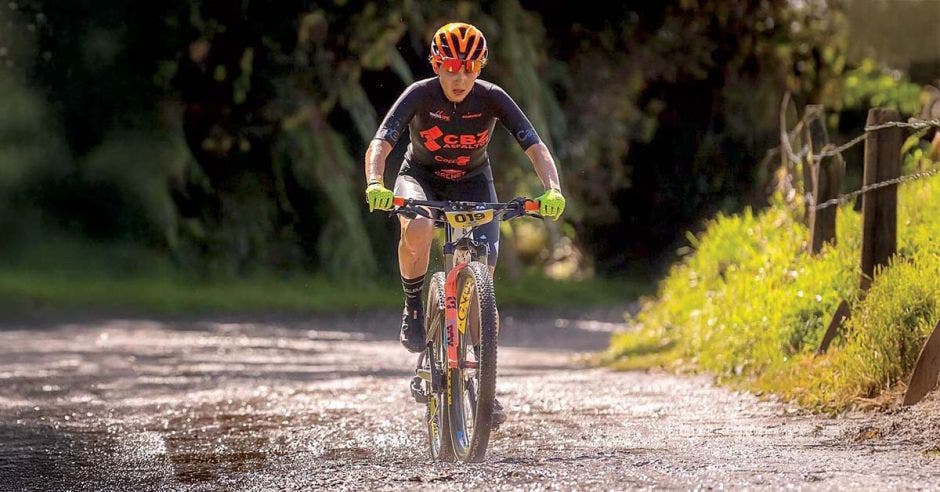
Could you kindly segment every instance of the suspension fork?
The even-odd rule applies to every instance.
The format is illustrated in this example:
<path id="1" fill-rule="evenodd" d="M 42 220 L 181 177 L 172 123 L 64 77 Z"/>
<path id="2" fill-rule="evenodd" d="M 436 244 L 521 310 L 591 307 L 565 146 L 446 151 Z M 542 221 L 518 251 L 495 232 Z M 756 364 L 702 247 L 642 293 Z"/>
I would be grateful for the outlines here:
<path id="1" fill-rule="evenodd" d="M 445 329 L 447 348 L 447 367 L 454 369 L 459 368 L 458 351 L 458 333 L 457 320 L 458 316 L 457 303 L 457 279 L 460 272 L 468 265 L 465 263 L 459 263 L 452 268 L 448 273 L 445 285 L 445 314 L 446 324 Z"/>

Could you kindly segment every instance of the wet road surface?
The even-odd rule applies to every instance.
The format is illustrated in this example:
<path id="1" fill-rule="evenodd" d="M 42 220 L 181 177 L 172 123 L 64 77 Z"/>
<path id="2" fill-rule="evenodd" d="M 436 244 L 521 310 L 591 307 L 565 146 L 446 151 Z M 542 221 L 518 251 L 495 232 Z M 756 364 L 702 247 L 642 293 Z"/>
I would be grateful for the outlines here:
<path id="1" fill-rule="evenodd" d="M 708 378 L 584 368 L 578 354 L 604 348 L 611 331 L 619 328 L 619 311 L 542 314 L 504 309 L 497 395 L 509 411 L 509 420 L 494 436 L 485 464 L 429 463 L 422 423 L 423 408 L 412 401 L 406 387 L 416 360 L 395 342 L 395 312 L 293 319 L 270 318 L 195 320 L 94 319 L 75 322 L 47 321 L 7 322 L 0 326 L 0 490 L 62 489 L 181 490 L 282 489 L 461 489 L 477 487 L 514 489 L 747 488 L 872 489 L 937 488 L 940 480 L 940 402 L 935 396 L 921 405 L 884 414 L 851 413 L 834 418 L 801 414 L 786 405 L 713 386 Z"/>

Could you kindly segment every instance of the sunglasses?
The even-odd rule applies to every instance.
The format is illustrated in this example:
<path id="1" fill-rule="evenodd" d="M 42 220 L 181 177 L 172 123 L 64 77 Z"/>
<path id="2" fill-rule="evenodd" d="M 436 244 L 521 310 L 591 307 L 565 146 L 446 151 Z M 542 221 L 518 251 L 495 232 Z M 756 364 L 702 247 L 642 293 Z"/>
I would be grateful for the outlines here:
<path id="1" fill-rule="evenodd" d="M 459 73 L 462 67 L 466 73 L 477 73 L 481 71 L 487 60 L 464 60 L 453 58 L 441 58 L 441 67 L 449 73 Z"/>

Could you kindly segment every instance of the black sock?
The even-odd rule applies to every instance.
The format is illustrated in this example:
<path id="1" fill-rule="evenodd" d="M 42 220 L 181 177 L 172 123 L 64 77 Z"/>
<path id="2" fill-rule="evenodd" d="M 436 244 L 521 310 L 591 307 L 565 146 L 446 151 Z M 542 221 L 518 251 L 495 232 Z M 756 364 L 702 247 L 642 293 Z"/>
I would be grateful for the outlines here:
<path id="1" fill-rule="evenodd" d="M 401 277 L 403 289 L 406 299 L 407 304 L 412 307 L 420 306 L 421 302 L 421 296 L 425 275 L 420 276 L 412 279 L 408 279 L 403 276 Z"/>

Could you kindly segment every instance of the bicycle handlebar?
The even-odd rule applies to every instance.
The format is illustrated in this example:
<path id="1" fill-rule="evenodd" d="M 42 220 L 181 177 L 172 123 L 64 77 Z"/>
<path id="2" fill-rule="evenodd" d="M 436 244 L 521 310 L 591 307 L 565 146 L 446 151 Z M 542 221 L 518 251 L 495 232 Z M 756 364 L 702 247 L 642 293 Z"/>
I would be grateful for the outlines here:
<path id="1" fill-rule="evenodd" d="M 433 217 L 426 209 L 438 210 L 444 212 L 454 211 L 459 212 L 479 210 L 494 210 L 500 220 L 508 220 L 525 215 L 537 218 L 543 218 L 538 212 L 540 208 L 540 202 L 524 197 L 517 197 L 508 202 L 481 202 L 459 201 L 431 201 L 395 196 L 392 204 L 398 208 L 390 210 L 390 214 L 400 214 L 412 217 L 419 215 L 437 222 L 447 222 L 439 217 Z"/>

